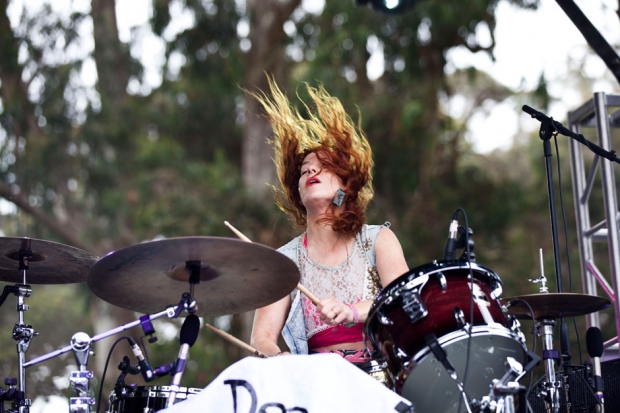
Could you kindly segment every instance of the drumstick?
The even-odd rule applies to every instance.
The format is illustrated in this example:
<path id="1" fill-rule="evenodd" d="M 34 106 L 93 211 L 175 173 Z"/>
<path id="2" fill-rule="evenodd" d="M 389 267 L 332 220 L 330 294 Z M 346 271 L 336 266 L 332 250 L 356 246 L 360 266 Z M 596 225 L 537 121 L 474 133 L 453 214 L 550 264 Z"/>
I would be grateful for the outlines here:
<path id="1" fill-rule="evenodd" d="M 314 305 L 319 305 L 320 300 L 315 296 L 308 290 L 299 283 L 296 288 L 305 295 L 309 298 Z M 249 238 L 232 226 L 228 221 L 224 221 L 224 224 L 230 228 L 241 240 L 248 242 L 252 242 Z"/>
<path id="2" fill-rule="evenodd" d="M 231 335 L 207 323 L 204 325 L 225 339 L 238 346 L 254 354 L 255 356 L 263 358 L 269 358 L 267 356 L 251 346 Z"/>
<path id="3" fill-rule="evenodd" d="M 242 233 L 239 231 L 234 227 L 227 221 L 224 221 L 224 224 L 230 228 L 241 240 L 252 243 L 252 241 Z"/>

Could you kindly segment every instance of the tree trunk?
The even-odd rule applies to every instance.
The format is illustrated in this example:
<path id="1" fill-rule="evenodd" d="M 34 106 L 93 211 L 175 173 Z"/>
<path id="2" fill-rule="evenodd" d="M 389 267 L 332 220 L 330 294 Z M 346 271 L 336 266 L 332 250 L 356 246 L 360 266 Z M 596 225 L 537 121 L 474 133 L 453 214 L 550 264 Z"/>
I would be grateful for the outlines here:
<path id="1" fill-rule="evenodd" d="M 249 37 L 252 47 L 246 54 L 246 65 L 245 88 L 251 90 L 260 89 L 266 92 L 267 86 L 266 73 L 272 75 L 278 84 L 283 87 L 288 74 L 286 70 L 289 66 L 285 52 L 287 41 L 287 36 L 283 30 L 283 25 L 290 15 L 301 2 L 300 0 L 289 0 L 285 1 L 273 0 L 248 0 L 247 5 L 250 22 L 250 33 Z M 271 133 L 271 127 L 268 121 L 261 115 L 262 111 L 257 101 L 249 97 L 246 101 L 246 109 L 247 117 L 243 132 L 242 155 L 242 174 L 245 185 L 252 192 L 256 194 L 263 194 L 269 193 L 267 183 L 276 185 L 277 179 L 272 159 L 273 153 L 271 147 L 267 144 L 267 140 Z"/>
<path id="2" fill-rule="evenodd" d="M 126 46 L 119 40 L 115 9 L 115 0 L 92 0 L 92 9 L 91 14 L 93 22 L 95 47 L 94 54 L 98 76 L 98 86 L 103 105 L 108 101 L 114 107 L 122 102 L 126 95 L 126 89 L 129 78 L 129 57 Z"/>

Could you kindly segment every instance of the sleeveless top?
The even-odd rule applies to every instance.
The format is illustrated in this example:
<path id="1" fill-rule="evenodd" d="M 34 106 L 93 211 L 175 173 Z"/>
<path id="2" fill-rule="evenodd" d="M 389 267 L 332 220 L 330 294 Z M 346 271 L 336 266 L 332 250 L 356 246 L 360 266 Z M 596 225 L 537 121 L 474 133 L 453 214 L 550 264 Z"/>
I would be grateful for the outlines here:
<path id="1" fill-rule="evenodd" d="M 376 240 L 382 227 L 390 227 L 387 221 L 383 226 L 377 225 L 364 225 L 357 235 L 351 252 L 347 260 L 339 265 L 332 267 L 325 267 L 312 261 L 303 245 L 304 233 L 277 250 L 295 262 L 301 273 L 300 283 L 320 299 L 332 296 L 348 304 L 353 304 L 360 301 L 374 300 L 382 288 L 376 268 L 375 249 Z M 307 297 L 295 290 L 291 294 L 292 303 L 282 335 L 292 354 L 308 354 L 308 338 L 331 327 L 320 320 L 314 306 Z"/>

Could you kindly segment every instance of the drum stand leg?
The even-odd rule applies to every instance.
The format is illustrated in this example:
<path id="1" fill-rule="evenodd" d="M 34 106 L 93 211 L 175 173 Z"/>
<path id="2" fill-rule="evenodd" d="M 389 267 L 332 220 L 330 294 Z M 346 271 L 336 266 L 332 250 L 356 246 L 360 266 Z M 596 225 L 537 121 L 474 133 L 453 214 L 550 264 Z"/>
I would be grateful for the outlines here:
<path id="1" fill-rule="evenodd" d="M 31 286 L 24 284 L 17 284 L 17 285 L 5 287 L 5 291 L 9 288 L 9 291 L 17 296 L 17 309 L 19 316 L 19 322 L 15 324 L 12 334 L 12 338 L 17 342 L 17 346 L 19 375 L 19 391 L 13 393 L 14 397 L 12 401 L 14 411 L 19 411 L 19 413 L 27 413 L 31 404 L 31 400 L 25 398 L 26 392 L 26 378 L 25 373 L 26 353 L 29 348 L 32 338 L 38 335 L 31 326 L 24 323 L 24 313 L 29 309 L 23 298 L 31 296 L 32 291 Z"/>
<path id="2" fill-rule="evenodd" d="M 556 381 L 555 370 L 555 360 L 559 360 L 559 350 L 553 350 L 553 329 L 556 321 L 547 319 L 541 319 L 537 321 L 537 330 L 538 335 L 542 335 L 543 341 L 543 357 L 545 369 L 545 381 L 543 384 L 545 388 L 544 392 L 546 405 L 548 413 L 559 413 L 560 406 L 559 399 L 559 393 L 560 383 Z"/>

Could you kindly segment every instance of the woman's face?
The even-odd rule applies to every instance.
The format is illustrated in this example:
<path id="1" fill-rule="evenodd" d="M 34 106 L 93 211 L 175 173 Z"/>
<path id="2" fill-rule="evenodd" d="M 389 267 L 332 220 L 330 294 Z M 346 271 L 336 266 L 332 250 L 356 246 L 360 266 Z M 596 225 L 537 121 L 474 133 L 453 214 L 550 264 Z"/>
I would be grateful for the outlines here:
<path id="1" fill-rule="evenodd" d="M 300 197 L 302 202 L 307 209 L 314 206 L 319 207 L 331 204 L 334 198 L 336 191 L 344 186 L 341 180 L 336 174 L 325 168 L 314 152 L 306 156 L 301 166 L 299 184 Z"/>

